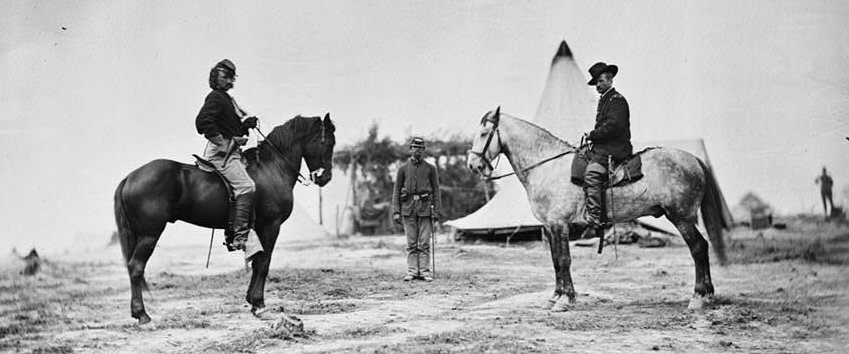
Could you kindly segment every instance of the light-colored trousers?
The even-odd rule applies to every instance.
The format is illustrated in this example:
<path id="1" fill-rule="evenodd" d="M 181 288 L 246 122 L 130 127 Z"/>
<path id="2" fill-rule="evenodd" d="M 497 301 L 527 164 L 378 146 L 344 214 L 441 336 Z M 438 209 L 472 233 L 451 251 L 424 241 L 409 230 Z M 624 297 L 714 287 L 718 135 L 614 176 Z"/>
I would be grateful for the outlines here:
<path id="1" fill-rule="evenodd" d="M 430 241 L 432 234 L 432 228 L 431 217 L 427 216 L 419 216 L 415 215 L 403 216 L 404 226 L 407 242 L 407 258 L 408 274 L 416 276 L 421 275 L 429 275 L 430 271 Z"/>
<path id="2" fill-rule="evenodd" d="M 226 148 L 236 143 L 231 139 L 225 139 L 226 143 L 224 148 L 220 148 L 215 144 L 208 142 L 203 155 L 204 159 L 211 162 L 216 166 L 217 170 L 221 172 L 230 184 L 236 197 L 246 194 L 255 192 L 255 184 L 248 174 L 244 165 L 241 160 L 241 148 L 236 148 L 227 159 L 226 165 L 224 159 L 227 153 Z"/>

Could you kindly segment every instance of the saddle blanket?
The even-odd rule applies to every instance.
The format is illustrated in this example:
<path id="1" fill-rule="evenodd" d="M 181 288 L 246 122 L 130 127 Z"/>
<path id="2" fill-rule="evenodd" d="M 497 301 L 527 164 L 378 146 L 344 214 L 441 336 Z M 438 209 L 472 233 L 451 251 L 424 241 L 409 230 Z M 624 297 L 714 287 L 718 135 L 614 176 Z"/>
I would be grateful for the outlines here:
<path id="1" fill-rule="evenodd" d="M 615 186 L 626 185 L 637 181 L 644 176 L 641 170 L 642 165 L 641 160 L 641 154 L 653 148 L 647 148 L 629 157 L 623 161 L 611 167 L 613 170 L 613 176 L 612 180 L 608 181 L 607 186 Z M 573 160 L 571 168 L 571 182 L 579 186 L 584 186 L 584 174 L 589 162 L 586 150 L 582 149 Z"/>

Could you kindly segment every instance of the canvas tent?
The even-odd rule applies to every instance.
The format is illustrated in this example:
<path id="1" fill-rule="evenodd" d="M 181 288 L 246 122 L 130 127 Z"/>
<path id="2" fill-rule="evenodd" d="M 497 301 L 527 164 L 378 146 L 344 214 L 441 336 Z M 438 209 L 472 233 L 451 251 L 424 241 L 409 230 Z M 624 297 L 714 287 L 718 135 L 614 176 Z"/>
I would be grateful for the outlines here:
<path id="1" fill-rule="evenodd" d="M 293 204 L 292 214 L 281 226 L 278 238 L 278 242 L 296 242 L 299 240 L 304 240 L 324 238 L 328 238 L 330 235 L 322 226 L 315 222 L 305 209 L 296 200 Z"/>
<path id="2" fill-rule="evenodd" d="M 545 128 L 559 137 L 574 141 L 581 133 L 591 128 L 592 121 L 586 117 L 595 117 L 596 99 L 593 89 L 585 83 L 587 79 L 574 60 L 572 52 L 564 40 L 560 45 L 551 65 L 549 76 L 536 113 L 531 121 Z M 501 180 L 497 185 L 497 193 L 488 203 L 473 213 L 462 218 L 449 221 L 446 224 L 464 233 L 503 234 L 540 229 L 542 225 L 533 214 L 524 188 L 514 175 Z M 703 139 L 644 142 L 633 142 L 635 151 L 651 146 L 674 147 L 688 152 L 700 158 L 710 167 L 710 163 Z M 672 224 L 664 218 L 643 217 L 637 220 L 644 227 L 657 231 L 673 234 L 678 233 Z M 724 217 L 730 226 L 731 215 L 724 198 L 721 197 Z M 511 172 L 509 164 L 501 164 L 496 174 Z"/>
<path id="3" fill-rule="evenodd" d="M 751 228 L 756 229 L 763 228 L 769 226 L 771 222 L 773 211 L 771 207 L 759 197 L 753 193 L 749 191 L 732 210 L 732 214 L 735 221 L 741 224 L 750 226 Z"/>

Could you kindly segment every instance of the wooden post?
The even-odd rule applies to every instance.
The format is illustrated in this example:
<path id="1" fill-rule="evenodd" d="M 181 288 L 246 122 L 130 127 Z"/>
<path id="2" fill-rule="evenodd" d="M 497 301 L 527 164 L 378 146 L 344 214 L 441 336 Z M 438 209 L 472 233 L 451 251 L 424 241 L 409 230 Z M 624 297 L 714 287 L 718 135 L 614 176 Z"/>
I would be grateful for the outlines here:
<path id="1" fill-rule="evenodd" d="M 323 205 L 322 188 L 320 187 L 318 188 L 318 192 L 319 220 L 319 224 L 323 226 Z"/>
<path id="2" fill-rule="evenodd" d="M 336 204 L 336 214 L 335 218 L 336 222 L 335 221 L 336 229 L 336 238 L 339 238 L 340 233 L 340 229 L 339 222 L 340 224 L 339 208 L 339 204 Z"/>

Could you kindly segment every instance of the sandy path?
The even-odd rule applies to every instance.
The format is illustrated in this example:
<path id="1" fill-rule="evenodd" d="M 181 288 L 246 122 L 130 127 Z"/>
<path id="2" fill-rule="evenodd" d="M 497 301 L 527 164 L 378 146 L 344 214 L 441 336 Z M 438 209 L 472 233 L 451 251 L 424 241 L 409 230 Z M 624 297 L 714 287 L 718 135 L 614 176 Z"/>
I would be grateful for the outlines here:
<path id="1" fill-rule="evenodd" d="M 376 237 L 278 246 L 266 291 L 267 304 L 303 319 L 306 337 L 279 339 L 269 328 L 274 322 L 251 317 L 243 297 L 249 279 L 238 256 L 215 249 L 210 269 L 204 269 L 206 246 L 159 247 L 147 269 L 151 290 L 145 301 L 155 325 L 137 328 L 129 316 L 129 286 L 117 247 L 99 253 L 52 255 L 43 273 L 31 279 L 7 274 L 2 277 L 0 351 L 164 352 L 341 352 L 624 352 L 683 351 L 712 352 L 842 352 L 849 344 L 849 278 L 844 264 L 833 265 L 796 259 L 712 267 L 718 297 L 706 310 L 695 312 L 685 310 L 693 285 L 693 265 L 687 249 L 678 242 L 669 248 L 647 249 L 622 245 L 615 261 L 611 247 L 597 257 L 594 248 L 573 247 L 573 275 L 580 302 L 569 312 L 553 314 L 538 307 L 553 291 L 553 274 L 546 245 L 537 242 L 504 246 L 458 244 L 440 240 L 439 261 L 440 277 L 433 283 L 401 282 L 404 260 L 402 237 Z M 828 230 L 826 236 L 843 235 L 847 230 Z M 767 236 L 794 237 L 795 233 Z"/>

